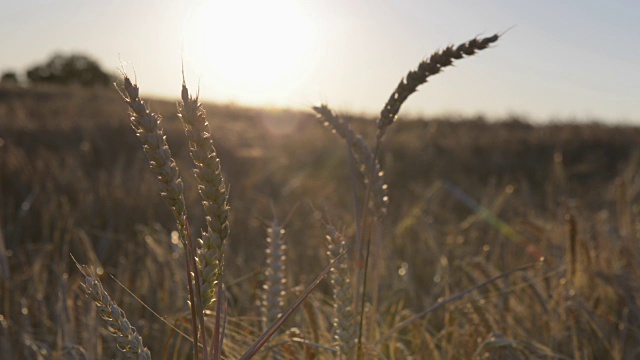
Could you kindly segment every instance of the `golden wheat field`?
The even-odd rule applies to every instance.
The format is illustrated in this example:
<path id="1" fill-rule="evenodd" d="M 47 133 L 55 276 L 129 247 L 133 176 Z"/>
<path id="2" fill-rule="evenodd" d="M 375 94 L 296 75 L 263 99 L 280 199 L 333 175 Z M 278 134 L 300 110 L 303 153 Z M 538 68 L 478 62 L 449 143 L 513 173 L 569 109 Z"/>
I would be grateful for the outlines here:
<path id="1" fill-rule="evenodd" d="M 530 124 L 525 119 L 443 118 L 395 120 L 403 101 L 429 76 L 496 41 L 497 35 L 448 48 L 424 61 L 392 94 L 379 119 L 339 115 L 324 104 L 304 112 L 199 103 L 187 84 L 176 88 L 176 100 L 147 99 L 142 79 L 138 85 L 124 75 L 115 89 L 60 87 L 0 87 L 0 358 L 5 359 L 189 359 L 634 359 L 640 357 L 639 243 L 640 237 L 640 128 L 570 123 Z"/>

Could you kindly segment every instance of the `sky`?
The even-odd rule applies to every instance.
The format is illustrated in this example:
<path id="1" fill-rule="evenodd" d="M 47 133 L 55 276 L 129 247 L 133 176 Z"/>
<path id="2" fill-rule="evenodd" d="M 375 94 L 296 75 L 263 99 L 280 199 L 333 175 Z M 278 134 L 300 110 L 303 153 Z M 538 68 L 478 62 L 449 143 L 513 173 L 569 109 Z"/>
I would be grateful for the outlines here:
<path id="1" fill-rule="evenodd" d="M 461 60 L 434 77 L 406 102 L 400 113 L 401 117 L 453 115 L 502 118 L 514 115 L 524 116 L 533 121 L 599 121 L 640 124 L 640 3 L 636 0 L 527 1 L 511 0 L 388 1 L 376 0 L 234 0 L 191 0 L 67 1 L 24 0 L 5 2 L 0 13 L 0 72 L 13 71 L 23 74 L 27 68 L 44 62 L 55 53 L 83 53 L 97 60 L 106 71 L 117 72 L 122 69 L 136 76 L 143 97 L 159 97 L 178 100 L 184 65 L 187 84 L 193 89 L 198 89 L 203 100 L 244 105 L 303 109 L 324 102 L 340 113 L 374 115 L 378 113 L 401 78 L 431 53 L 448 45 L 462 43 L 474 37 L 505 33 L 495 45 L 472 57 Z"/>

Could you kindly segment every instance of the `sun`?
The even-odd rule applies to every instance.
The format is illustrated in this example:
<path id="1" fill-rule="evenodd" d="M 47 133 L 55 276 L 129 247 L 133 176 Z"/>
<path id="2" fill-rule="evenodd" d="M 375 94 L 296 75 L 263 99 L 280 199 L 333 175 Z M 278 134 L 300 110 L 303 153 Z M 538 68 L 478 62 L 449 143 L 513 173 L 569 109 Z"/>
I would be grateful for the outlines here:
<path id="1" fill-rule="evenodd" d="M 252 104 L 281 103 L 294 92 L 317 62 L 317 34 L 311 17 L 294 1 L 209 1 L 204 3 L 192 14 L 187 22 L 184 41 L 185 61 L 202 76 L 203 87 L 210 83 L 215 85 L 217 95 Z"/>

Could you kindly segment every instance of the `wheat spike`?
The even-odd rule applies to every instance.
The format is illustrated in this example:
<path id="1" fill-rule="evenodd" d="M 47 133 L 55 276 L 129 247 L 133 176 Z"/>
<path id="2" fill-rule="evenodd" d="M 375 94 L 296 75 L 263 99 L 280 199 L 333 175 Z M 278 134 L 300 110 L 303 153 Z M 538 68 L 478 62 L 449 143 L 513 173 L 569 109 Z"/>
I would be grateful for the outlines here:
<path id="1" fill-rule="evenodd" d="M 330 277 L 333 292 L 334 308 L 334 314 L 333 325 L 338 349 L 341 355 L 347 358 L 352 355 L 355 348 L 356 331 L 355 316 L 352 306 L 353 298 L 353 288 L 351 284 L 348 264 L 343 257 L 335 267 L 331 269 Z M 330 261 L 334 261 L 341 253 L 345 252 L 347 247 L 345 237 L 341 234 L 332 226 L 328 226 L 328 236 L 327 234 L 328 249 L 327 253 Z"/>
<path id="2" fill-rule="evenodd" d="M 381 169 L 379 161 L 375 158 L 374 154 L 366 144 L 363 138 L 354 131 L 349 124 L 337 115 L 326 105 L 312 107 L 319 119 L 326 126 L 330 126 L 334 132 L 344 139 L 350 147 L 354 156 L 360 165 L 366 181 L 371 184 L 374 195 L 373 197 L 377 216 L 380 217 L 385 216 L 389 201 L 388 194 L 388 187 L 384 178 L 384 173 Z"/>
<path id="3" fill-rule="evenodd" d="M 286 294 L 286 246 L 284 239 L 285 230 L 275 219 L 267 230 L 267 240 L 265 276 L 266 280 L 263 289 L 261 308 L 263 312 L 263 326 L 265 330 L 279 318 L 284 309 L 284 297 Z"/>
<path id="4" fill-rule="evenodd" d="M 126 317 L 125 313 L 110 297 L 103 287 L 100 281 L 91 270 L 78 264 L 78 267 L 86 278 L 83 286 L 85 293 L 97 305 L 99 314 L 107 323 L 109 332 L 116 337 L 117 346 L 125 355 L 129 359 L 150 360 L 151 356 L 149 351 L 143 344 L 142 339 L 133 326 L 129 322 Z"/>
<path id="5" fill-rule="evenodd" d="M 150 167 L 157 177 L 161 187 L 161 195 L 173 211 L 177 221 L 179 232 L 183 243 L 187 237 L 187 215 L 183 191 L 183 185 L 177 166 L 166 141 L 163 130 L 160 125 L 161 117 L 149 111 L 139 97 L 139 88 L 131 82 L 129 78 L 125 76 L 124 80 L 125 100 L 131 110 L 131 124 L 143 145 L 143 150 L 149 160 Z"/>
<path id="6" fill-rule="evenodd" d="M 427 59 L 421 62 L 416 70 L 410 71 L 400 82 L 382 109 L 378 123 L 378 131 L 377 138 L 381 139 L 389 126 L 394 122 L 402 105 L 410 95 L 414 93 L 420 85 L 426 83 L 429 77 L 439 73 L 446 67 L 452 65 L 454 60 L 461 59 L 466 56 L 472 56 L 478 51 L 486 49 L 490 45 L 499 39 L 499 34 L 492 35 L 494 36 L 479 39 L 475 38 L 456 47 L 449 46 L 442 50 L 434 53 Z"/>
<path id="7" fill-rule="evenodd" d="M 191 97 L 184 82 L 182 88 L 182 102 L 179 106 L 178 115 L 182 122 L 188 139 L 191 156 L 195 167 L 194 173 L 199 184 L 198 188 L 201 195 L 206 216 L 207 230 L 202 232 L 197 257 L 197 265 L 200 272 L 201 294 L 203 307 L 210 305 L 215 298 L 214 294 L 219 277 L 223 273 L 224 255 L 224 242 L 229 234 L 229 226 L 228 219 L 229 215 L 228 194 L 221 171 L 220 161 L 209 133 L 210 129 L 206 117 L 206 112 L 197 97 Z"/>

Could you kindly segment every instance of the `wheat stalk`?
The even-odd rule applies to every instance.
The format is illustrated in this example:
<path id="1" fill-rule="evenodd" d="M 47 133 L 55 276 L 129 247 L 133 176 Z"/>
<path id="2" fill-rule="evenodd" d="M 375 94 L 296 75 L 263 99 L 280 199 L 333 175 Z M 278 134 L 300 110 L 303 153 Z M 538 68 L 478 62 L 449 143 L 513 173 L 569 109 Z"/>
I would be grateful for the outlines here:
<path id="1" fill-rule="evenodd" d="M 139 89 L 125 74 L 124 81 L 124 99 L 131 109 L 131 124 L 143 145 L 143 151 L 147 155 L 151 169 L 156 175 L 161 186 L 161 195 L 172 210 L 176 221 L 181 241 L 185 249 L 185 259 L 191 311 L 192 331 L 194 339 L 194 358 L 199 359 L 197 346 L 198 342 L 198 328 L 201 329 L 205 359 L 207 358 L 207 351 L 204 316 L 200 276 L 201 272 L 197 271 L 195 247 L 191 239 L 185 204 L 182 181 L 180 177 L 178 168 L 171 154 L 163 129 L 160 125 L 161 116 L 150 112 L 139 97 Z"/>
<path id="2" fill-rule="evenodd" d="M 435 52 L 430 58 L 421 62 L 416 70 L 410 71 L 400 82 L 384 106 L 377 124 L 378 129 L 376 137 L 375 150 L 371 151 L 362 137 L 356 134 L 347 122 L 336 115 L 325 105 L 318 106 L 313 109 L 325 126 L 331 126 L 334 132 L 343 138 L 350 147 L 350 151 L 360 164 L 366 181 L 370 183 L 367 187 L 359 234 L 364 230 L 367 222 L 366 210 L 369 209 L 369 198 L 373 195 L 374 211 L 374 220 L 379 220 L 386 212 L 388 204 L 387 187 L 380 166 L 380 150 L 381 140 L 389 126 L 394 122 L 401 107 L 408 97 L 416 91 L 418 87 L 426 82 L 429 76 L 439 73 L 442 69 L 453 64 L 454 60 L 473 55 L 478 51 L 485 49 L 499 38 L 497 34 L 490 37 L 479 39 L 475 38 L 456 47 L 450 46 L 440 51 Z M 362 287 L 360 305 L 360 325 L 357 358 L 361 356 L 361 349 L 362 329 L 364 321 L 364 308 L 371 240 L 371 235 L 367 240 L 363 273 L 356 276 L 357 280 L 362 282 Z M 373 298 L 374 305 L 377 304 L 377 291 L 378 273 L 376 268 L 374 279 L 375 284 Z M 358 235 L 356 243 L 357 253 L 356 262 L 360 261 L 360 251 L 361 242 Z M 370 315 L 375 318 L 376 305 Z"/>
<path id="3" fill-rule="evenodd" d="M 197 97 L 191 97 L 186 86 L 183 81 L 181 96 L 183 102 L 179 105 L 178 116 L 182 121 L 189 144 L 191 156 L 195 167 L 194 173 L 199 184 L 198 188 L 201 195 L 206 216 L 207 230 L 202 232 L 202 236 L 199 240 L 199 248 L 197 256 L 197 264 L 200 275 L 200 282 L 202 302 L 204 307 L 210 305 L 215 297 L 216 284 L 223 271 L 224 257 L 224 242 L 229 234 L 229 226 L 228 219 L 229 215 L 228 194 L 221 172 L 220 162 L 209 133 L 210 129 L 206 117 L 206 113 Z"/>

